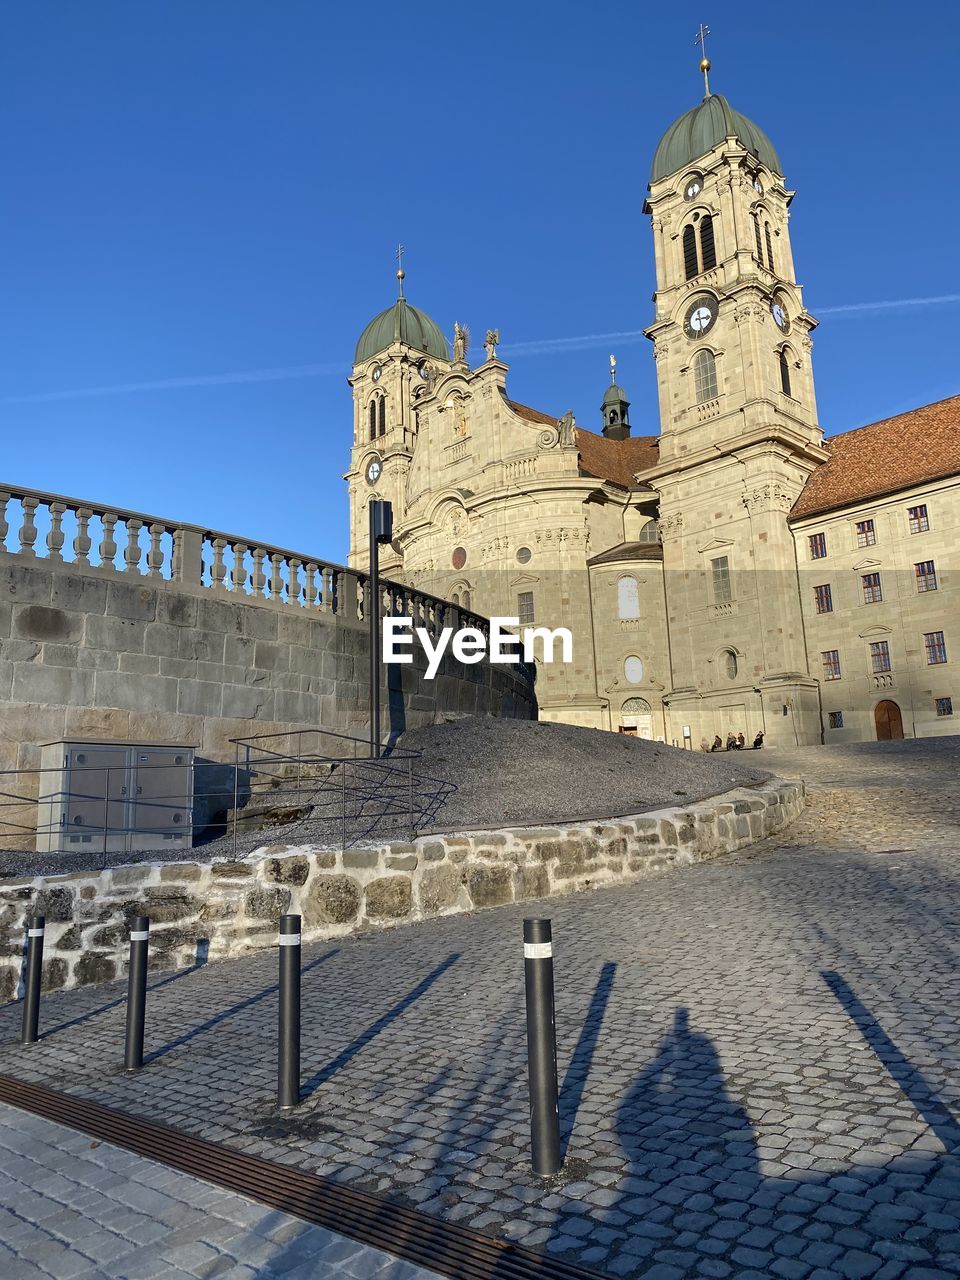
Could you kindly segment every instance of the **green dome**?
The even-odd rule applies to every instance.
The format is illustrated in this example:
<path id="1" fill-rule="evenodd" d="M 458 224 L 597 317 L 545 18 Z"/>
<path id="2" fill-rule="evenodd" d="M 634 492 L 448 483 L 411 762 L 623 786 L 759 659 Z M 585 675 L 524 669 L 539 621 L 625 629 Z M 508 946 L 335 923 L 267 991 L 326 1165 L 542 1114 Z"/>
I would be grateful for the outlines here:
<path id="1" fill-rule="evenodd" d="M 616 403 L 627 400 L 626 393 L 621 387 L 616 384 L 611 384 L 607 389 L 602 400 L 604 405 Z"/>
<path id="2" fill-rule="evenodd" d="M 357 343 L 354 363 L 360 363 L 380 353 L 396 341 L 400 341 L 416 350 L 449 361 L 449 350 L 445 337 L 439 328 L 425 313 L 410 305 L 401 297 L 393 305 L 376 316 L 364 329 Z"/>
<path id="3" fill-rule="evenodd" d="M 756 124 L 732 108 L 723 96 L 711 95 L 675 121 L 663 135 L 655 151 L 650 178 L 651 183 L 671 175 L 700 159 L 728 137 L 734 136 L 769 169 L 782 176 L 780 161 L 770 140 Z"/>

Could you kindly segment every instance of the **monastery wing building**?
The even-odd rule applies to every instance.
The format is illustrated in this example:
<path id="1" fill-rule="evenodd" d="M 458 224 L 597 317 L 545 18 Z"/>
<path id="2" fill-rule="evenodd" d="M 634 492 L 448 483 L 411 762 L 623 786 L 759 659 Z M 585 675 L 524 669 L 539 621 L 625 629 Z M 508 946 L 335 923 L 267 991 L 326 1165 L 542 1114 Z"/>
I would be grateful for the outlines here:
<path id="1" fill-rule="evenodd" d="M 511 400 L 495 332 L 487 335 L 485 362 L 470 367 L 459 328 L 452 349 L 436 323 L 404 299 L 402 269 L 398 300 L 366 327 L 357 345 L 353 371 L 354 441 L 349 472 L 352 567 L 366 566 L 367 504 L 373 497 L 393 502 L 396 538 L 382 559 L 383 573 L 480 611 L 573 631 L 573 664 L 540 664 L 537 689 L 542 717 L 694 746 L 734 732 L 773 746 L 957 733 L 955 675 L 960 647 L 960 574 L 955 565 L 960 528 L 960 396 L 824 440 L 816 409 L 810 335 L 815 326 L 796 278 L 787 219 L 791 198 L 777 153 L 765 134 L 719 95 L 711 94 L 667 129 L 654 154 L 645 210 L 651 216 L 657 285 L 649 328 L 659 385 L 660 433 L 633 435 L 628 398 L 613 376 L 598 408 L 598 432 Z"/>

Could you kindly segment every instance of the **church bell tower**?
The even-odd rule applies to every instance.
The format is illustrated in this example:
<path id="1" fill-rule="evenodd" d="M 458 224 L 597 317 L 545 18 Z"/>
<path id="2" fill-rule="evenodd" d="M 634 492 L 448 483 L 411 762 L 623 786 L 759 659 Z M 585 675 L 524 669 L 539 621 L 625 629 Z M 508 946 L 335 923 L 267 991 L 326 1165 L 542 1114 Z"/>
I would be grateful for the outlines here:
<path id="1" fill-rule="evenodd" d="M 669 699 L 673 738 L 681 742 L 688 726 L 694 741 L 733 730 L 751 737 L 762 730 L 771 744 L 820 741 L 818 685 L 808 671 L 788 514 L 810 472 L 826 457 L 817 418 L 811 357 L 814 318 L 806 311 L 794 270 L 787 217 L 792 198 L 778 155 L 764 131 L 708 88 L 709 59 L 701 63 L 707 96 L 666 130 L 654 156 L 645 210 L 652 216 L 656 271 L 655 318 L 645 332 L 653 343 L 660 402 L 659 462 L 640 477 L 658 490 L 671 635 L 672 691 Z"/>

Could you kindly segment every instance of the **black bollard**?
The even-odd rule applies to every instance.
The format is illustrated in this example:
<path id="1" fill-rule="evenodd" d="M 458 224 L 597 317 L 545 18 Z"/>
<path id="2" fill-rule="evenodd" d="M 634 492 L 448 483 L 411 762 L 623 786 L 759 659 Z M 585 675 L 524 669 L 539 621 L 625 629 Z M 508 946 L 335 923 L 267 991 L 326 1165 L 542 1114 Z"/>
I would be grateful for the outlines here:
<path id="1" fill-rule="evenodd" d="M 278 1106 L 282 1109 L 292 1108 L 299 1104 L 300 1086 L 300 1004 L 301 982 L 301 916 L 290 914 L 280 918 L 279 949 L 279 1025 L 278 1070 Z"/>
<path id="2" fill-rule="evenodd" d="M 24 1003 L 21 1038 L 21 1044 L 35 1043 L 38 1039 L 39 1012 L 42 976 L 42 964 L 45 921 L 43 916 L 29 917 L 27 923 L 27 953 L 24 992 Z"/>
<path id="3" fill-rule="evenodd" d="M 147 967 L 149 936 L 149 918 L 137 917 L 132 920 L 129 937 L 130 945 L 124 1064 L 125 1071 L 138 1070 L 143 1066 L 143 1056 Z"/>
<path id="4" fill-rule="evenodd" d="M 547 919 L 525 919 L 523 923 L 529 1087 L 532 1164 L 534 1173 L 544 1177 L 555 1174 L 561 1166 L 560 1145 L 551 921 Z"/>

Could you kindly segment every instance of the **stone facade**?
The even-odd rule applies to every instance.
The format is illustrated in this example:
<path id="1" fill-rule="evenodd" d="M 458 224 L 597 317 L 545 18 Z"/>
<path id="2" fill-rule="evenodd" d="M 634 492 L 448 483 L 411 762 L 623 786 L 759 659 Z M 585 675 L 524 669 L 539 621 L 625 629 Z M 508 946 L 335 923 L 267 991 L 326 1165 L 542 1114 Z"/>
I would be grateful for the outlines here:
<path id="1" fill-rule="evenodd" d="M 304 941 L 311 942 L 428 918 L 624 883 L 728 853 L 780 829 L 800 813 L 804 803 L 803 783 L 773 780 L 760 788 L 730 792 L 684 808 L 672 808 L 609 821 L 421 837 L 414 842 L 332 850 L 309 847 L 268 846 L 240 862 L 142 864 L 101 871 L 11 880 L 0 886 L 0 1001 L 15 997 L 21 969 L 24 919 L 34 913 L 45 915 L 44 988 L 55 989 L 112 979 L 125 971 L 129 919 L 143 913 L 151 919 L 150 964 L 157 969 L 195 964 L 198 954 L 222 958 L 276 945 L 278 919 L 286 911 L 302 915 Z"/>
<path id="2" fill-rule="evenodd" d="M 812 363 L 812 317 L 796 275 L 788 225 L 792 197 L 769 139 L 714 95 L 669 130 L 657 153 L 644 211 L 650 215 L 656 273 L 654 316 L 648 328 L 658 377 L 660 434 L 631 436 L 626 395 L 616 384 L 603 395 L 597 433 L 510 400 L 505 366 L 488 343 L 486 360 L 473 369 L 456 349 L 451 360 L 396 341 L 375 352 L 362 344 L 353 369 L 354 433 L 348 480 L 351 510 L 351 564 L 363 566 L 367 503 L 372 496 L 391 499 L 397 518 L 389 571 L 397 578 L 495 614 L 573 630 L 574 663 L 540 667 L 540 716 L 690 745 L 732 732 L 784 746 L 833 740 L 829 726 L 835 691 L 824 682 L 800 532 L 790 514 L 832 453 L 819 424 Z M 950 665 L 933 680 L 907 675 L 919 630 L 957 631 L 960 621 L 951 599 L 906 601 L 880 625 L 902 629 L 903 732 L 941 732 L 933 686 L 948 692 Z M 875 682 L 858 676 L 844 687 L 847 739 L 877 737 Z M 956 450 L 945 444 L 936 501 L 945 539 L 956 522 Z M 851 616 L 848 641 L 860 645 L 848 664 L 859 673 L 863 624 Z M 945 541 L 940 557 L 946 582 L 955 552 Z M 899 481 L 897 504 L 905 507 L 908 487 Z M 702 153 L 681 142 L 700 137 Z M 852 508 L 832 519 L 854 520 Z"/>

